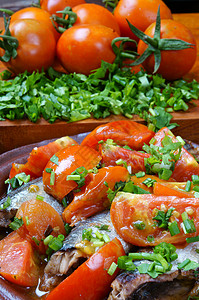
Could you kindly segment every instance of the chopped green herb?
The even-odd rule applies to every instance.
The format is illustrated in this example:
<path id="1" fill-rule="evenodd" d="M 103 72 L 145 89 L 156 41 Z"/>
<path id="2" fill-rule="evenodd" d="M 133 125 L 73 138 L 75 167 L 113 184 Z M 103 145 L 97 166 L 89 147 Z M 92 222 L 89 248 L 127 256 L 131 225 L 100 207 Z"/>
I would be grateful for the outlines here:
<path id="1" fill-rule="evenodd" d="M 123 165 L 126 169 L 127 167 L 127 162 L 121 159 L 117 160 L 116 163 L 118 165 Z"/>
<path id="2" fill-rule="evenodd" d="M 172 215 L 174 208 L 171 208 L 166 212 L 158 210 L 155 217 L 152 219 L 157 221 L 158 225 L 159 228 L 168 229 L 169 224 L 169 220 Z"/>
<path id="3" fill-rule="evenodd" d="M 67 222 L 64 227 L 65 227 L 66 233 L 67 236 L 71 231 L 73 229 L 71 227 Z"/>
<path id="4" fill-rule="evenodd" d="M 198 242 L 199 240 L 199 236 L 195 236 L 195 237 L 186 238 L 186 242 L 189 243 Z"/>
<path id="5" fill-rule="evenodd" d="M 153 187 L 154 183 L 157 182 L 155 179 L 148 178 L 142 182 L 144 184 L 148 187 Z"/>
<path id="6" fill-rule="evenodd" d="M 44 170 L 48 173 L 50 173 L 54 170 L 51 168 L 47 168 Z"/>
<path id="7" fill-rule="evenodd" d="M 54 185 L 55 181 L 55 173 L 56 172 L 52 171 L 50 177 L 50 185 Z"/>
<path id="8" fill-rule="evenodd" d="M 53 155 L 50 159 L 50 161 L 56 164 L 57 165 L 59 165 L 59 158 L 55 155 Z"/>
<path id="9" fill-rule="evenodd" d="M 146 224 L 142 221 L 138 220 L 132 223 L 132 225 L 138 230 L 144 230 L 146 228 Z"/>
<path id="10" fill-rule="evenodd" d="M 113 261 L 107 272 L 108 274 L 112 276 L 115 272 L 117 268 L 117 264 L 114 262 Z"/>
<path id="11" fill-rule="evenodd" d="M 134 175 L 138 178 L 144 177 L 145 176 L 145 172 L 139 171 L 141 172 L 139 172 Z"/>
<path id="12" fill-rule="evenodd" d="M 8 196 L 6 201 L 2 204 L 0 205 L 0 209 L 7 209 L 11 204 L 11 198 Z"/>
<path id="13" fill-rule="evenodd" d="M 21 186 L 25 183 L 28 183 L 30 180 L 30 175 L 27 175 L 23 172 L 18 174 L 17 175 L 10 179 L 8 179 L 4 182 L 7 184 L 8 182 L 14 190 L 15 189 Z"/>
<path id="14" fill-rule="evenodd" d="M 77 168 L 74 172 L 70 173 L 72 174 L 67 176 L 67 180 L 71 180 L 76 181 L 77 185 L 78 183 L 78 188 L 81 188 L 85 183 L 85 178 L 88 173 L 89 172 L 85 169 L 86 168 L 82 166 L 82 167 Z"/>
<path id="15" fill-rule="evenodd" d="M 168 228 L 170 232 L 171 236 L 174 236 L 180 233 L 180 229 L 179 229 L 177 221 L 173 221 L 175 222 L 169 223 Z"/>
<path id="16" fill-rule="evenodd" d="M 16 230 L 20 228 L 24 223 L 22 218 L 20 218 L 14 217 L 14 221 L 9 224 L 9 226 L 12 230 Z"/>
<path id="17" fill-rule="evenodd" d="M 192 181 L 188 180 L 185 187 L 185 191 L 188 192 L 191 190 L 191 182 Z"/>
<path id="18" fill-rule="evenodd" d="M 150 235 L 148 236 L 147 237 L 147 241 L 152 242 L 154 241 L 154 237 Z"/>
<path id="19" fill-rule="evenodd" d="M 32 238 L 32 239 L 35 243 L 38 247 L 40 243 L 40 242 L 34 235 Z"/>
<path id="20" fill-rule="evenodd" d="M 39 200 L 43 201 L 44 199 L 44 197 L 40 195 L 38 195 L 37 194 L 36 199 Z"/>
<path id="21" fill-rule="evenodd" d="M 192 181 L 194 185 L 195 185 L 199 184 L 199 176 L 197 175 L 192 175 Z"/>
<path id="22" fill-rule="evenodd" d="M 62 203 L 65 208 L 70 204 L 68 203 L 70 203 L 68 198 L 66 197 L 65 197 L 62 199 Z"/>

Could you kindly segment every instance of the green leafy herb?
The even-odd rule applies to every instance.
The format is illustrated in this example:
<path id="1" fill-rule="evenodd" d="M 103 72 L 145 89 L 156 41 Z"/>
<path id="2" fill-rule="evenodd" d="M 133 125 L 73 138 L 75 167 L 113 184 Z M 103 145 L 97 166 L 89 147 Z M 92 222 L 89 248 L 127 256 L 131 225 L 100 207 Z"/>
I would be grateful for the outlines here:
<path id="1" fill-rule="evenodd" d="M 14 190 L 15 189 L 21 186 L 25 183 L 28 183 L 30 180 L 30 175 L 27 175 L 23 172 L 18 174 L 17 175 L 10 179 L 8 179 L 4 182 L 7 184 L 8 182 Z"/>
<path id="2" fill-rule="evenodd" d="M 54 155 L 50 158 L 51 159 L 49 160 L 57 165 L 59 165 L 59 160 L 57 156 L 55 155 Z M 52 173 L 52 170 L 51 171 Z"/>
<path id="3" fill-rule="evenodd" d="M 11 198 L 8 196 L 6 201 L 2 204 L 0 205 L 0 209 L 4 209 L 8 208 L 11 204 Z"/>
<path id="4" fill-rule="evenodd" d="M 156 216 L 152 219 L 157 221 L 158 225 L 159 228 L 168 229 L 169 224 L 169 220 L 172 215 L 172 213 L 174 209 L 175 208 L 171 208 L 166 211 L 168 212 L 166 212 L 159 210 L 157 211 Z"/>
<path id="5" fill-rule="evenodd" d="M 129 68 L 121 69 L 115 64 L 109 64 L 103 61 L 101 67 L 95 72 L 88 76 L 81 74 L 57 74 L 57 72 L 55 77 L 50 71 L 47 77 L 44 72 L 40 73 L 36 72 L 29 74 L 26 72 L 6 81 L 0 80 L 0 120 L 28 119 L 33 122 L 35 122 L 42 117 L 50 123 L 60 120 L 72 122 L 90 118 L 105 118 L 111 114 L 119 115 L 120 114 L 130 118 L 134 115 L 137 115 L 144 119 L 155 131 L 165 126 L 170 128 L 174 128 L 175 124 L 170 124 L 172 116 L 165 110 L 169 107 L 176 110 L 188 109 L 187 103 L 194 99 L 199 99 L 199 83 L 195 81 L 189 82 L 182 80 L 175 81 L 172 83 L 166 83 L 164 79 L 158 75 L 150 75 L 143 71 L 136 74 L 132 74 Z M 108 78 L 104 76 L 109 72 Z M 125 81 L 125 85 L 120 84 Z"/>
<path id="6" fill-rule="evenodd" d="M 22 218 L 20 218 L 14 217 L 14 221 L 9 224 L 9 226 L 12 230 L 16 230 L 20 228 L 24 223 Z"/>
<path id="7" fill-rule="evenodd" d="M 82 167 L 77 168 L 74 172 L 70 173 L 72 174 L 67 176 L 67 180 L 72 180 L 76 181 L 77 185 L 78 183 L 78 188 L 82 187 L 85 183 L 85 178 L 88 173 L 89 172 L 85 169 L 86 168 L 82 166 Z"/>

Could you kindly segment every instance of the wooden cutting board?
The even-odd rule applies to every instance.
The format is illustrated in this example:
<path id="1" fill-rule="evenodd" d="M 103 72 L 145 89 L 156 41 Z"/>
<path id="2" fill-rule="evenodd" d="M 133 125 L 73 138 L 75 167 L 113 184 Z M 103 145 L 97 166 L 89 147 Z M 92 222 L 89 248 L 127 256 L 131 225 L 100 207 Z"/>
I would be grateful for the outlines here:
<path id="1" fill-rule="evenodd" d="M 104 119 L 89 119 L 73 123 L 67 123 L 63 121 L 57 121 L 51 125 L 43 119 L 39 120 L 36 124 L 26 120 L 9 121 L 0 121 L 0 153 L 25 145 L 59 137 L 66 135 L 72 135 L 93 130 L 97 126 L 112 121 L 126 118 L 122 116 L 114 116 L 114 115 Z M 195 101 L 197 105 L 196 107 L 190 105 L 189 112 L 181 112 L 173 113 L 173 122 L 177 122 L 180 126 L 173 130 L 174 133 L 195 142 L 199 143 L 199 101 Z M 186 25 L 192 32 L 196 38 L 198 50 L 198 57 L 196 62 L 192 69 L 185 77 L 185 79 L 190 80 L 195 79 L 199 82 L 199 13 L 189 13 L 185 14 L 173 14 L 174 19 Z M 144 123 L 145 122 L 135 115 L 133 120 Z M 0 62 L 0 72 L 5 68 Z M 0 18 L 0 29 L 3 25 L 2 18 Z"/>

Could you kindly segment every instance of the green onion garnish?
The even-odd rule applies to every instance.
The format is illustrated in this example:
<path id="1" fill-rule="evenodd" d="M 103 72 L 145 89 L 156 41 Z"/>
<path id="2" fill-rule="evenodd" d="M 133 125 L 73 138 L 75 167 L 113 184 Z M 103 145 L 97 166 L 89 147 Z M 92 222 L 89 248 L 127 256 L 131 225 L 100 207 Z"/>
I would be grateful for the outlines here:
<path id="1" fill-rule="evenodd" d="M 138 230 L 144 230 L 146 226 L 144 222 L 140 220 L 138 220 L 132 223 L 132 225 Z"/>
<path id="2" fill-rule="evenodd" d="M 24 223 L 22 218 L 20 218 L 14 217 L 14 221 L 13 222 L 9 224 L 9 226 L 12 230 L 16 230 L 20 228 Z"/>
<path id="3" fill-rule="evenodd" d="M 71 180 L 76 181 L 80 180 L 81 179 L 80 175 L 68 175 L 67 177 L 67 181 Z"/>
<path id="4" fill-rule="evenodd" d="M 51 168 L 47 168 L 44 170 L 48 173 L 50 173 L 54 170 Z"/>
<path id="5" fill-rule="evenodd" d="M 35 243 L 38 247 L 40 243 L 40 242 L 37 238 L 33 236 L 32 239 Z"/>
<path id="6" fill-rule="evenodd" d="M 199 176 L 197 175 L 192 175 L 192 180 L 194 185 L 197 184 L 199 184 Z"/>
<path id="7" fill-rule="evenodd" d="M 64 227 L 65 227 L 66 232 L 67 236 L 71 231 L 72 229 L 68 223 L 66 223 Z"/>
<path id="8" fill-rule="evenodd" d="M 55 173 L 56 172 L 52 171 L 50 177 L 50 185 L 54 185 L 55 181 Z"/>
<path id="9" fill-rule="evenodd" d="M 53 155 L 50 159 L 50 161 L 56 164 L 57 165 L 59 165 L 59 158 L 55 155 Z"/>
<path id="10" fill-rule="evenodd" d="M 142 182 L 144 184 L 148 187 L 153 187 L 153 186 L 156 181 L 155 179 L 148 178 Z"/>
<path id="11" fill-rule="evenodd" d="M 188 192 L 191 190 L 191 182 L 192 181 L 188 180 L 185 187 L 185 191 Z"/>
<path id="12" fill-rule="evenodd" d="M 127 168 L 127 162 L 121 159 L 118 159 L 116 162 L 117 165 L 124 165 L 125 168 Z"/>
<path id="13" fill-rule="evenodd" d="M 48 245 L 53 238 L 53 237 L 54 236 L 50 235 L 46 237 L 43 242 L 44 242 L 44 245 Z"/>
<path id="14" fill-rule="evenodd" d="M 174 236 L 180 233 L 180 229 L 179 229 L 177 221 L 173 221 L 175 222 L 169 223 L 168 228 L 171 235 L 172 236 Z"/>
<path id="15" fill-rule="evenodd" d="M 134 175 L 138 178 L 144 177 L 145 176 L 145 172 L 139 171 L 141 172 L 139 172 Z"/>
<path id="16" fill-rule="evenodd" d="M 189 243 L 198 242 L 199 240 L 199 236 L 195 236 L 195 237 L 186 238 L 186 242 Z"/>
<path id="17" fill-rule="evenodd" d="M 44 197 L 40 195 L 38 195 L 37 194 L 36 199 L 39 200 L 43 201 L 44 199 Z"/>
<path id="18" fill-rule="evenodd" d="M 191 262 L 191 260 L 187 258 L 188 259 L 186 259 L 181 263 L 178 264 L 178 269 L 183 269 L 187 264 Z"/>
<path id="19" fill-rule="evenodd" d="M 117 264 L 114 262 L 113 261 L 107 272 L 108 274 L 112 276 L 115 272 L 117 268 Z"/>

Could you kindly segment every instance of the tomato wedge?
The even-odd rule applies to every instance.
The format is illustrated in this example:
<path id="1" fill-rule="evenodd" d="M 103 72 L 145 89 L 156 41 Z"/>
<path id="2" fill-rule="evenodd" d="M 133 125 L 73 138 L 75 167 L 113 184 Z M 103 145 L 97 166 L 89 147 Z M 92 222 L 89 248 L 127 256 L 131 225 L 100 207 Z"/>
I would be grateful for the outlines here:
<path id="1" fill-rule="evenodd" d="M 3 277 L 9 281 L 22 286 L 36 286 L 38 282 L 39 276 L 39 266 L 38 261 L 32 247 L 31 243 L 19 236 L 16 231 L 10 234 L 0 241 L 0 273 Z"/>
<path id="2" fill-rule="evenodd" d="M 154 183 L 153 192 L 154 194 L 160 196 L 175 196 L 185 198 L 190 198 L 194 197 L 194 191 L 190 191 L 190 192 L 185 191 L 186 183 L 180 182 L 156 182 Z"/>
<path id="3" fill-rule="evenodd" d="M 21 217 L 24 223 L 17 231 L 20 236 L 26 239 L 36 248 L 42 253 L 45 254 L 46 250 L 43 241 L 46 237 L 45 234 L 49 227 L 52 229 L 51 235 L 56 236 L 60 234 L 66 235 L 63 221 L 61 217 L 55 209 L 49 204 L 41 200 L 34 199 L 23 202 L 17 212 L 16 217 L 20 219 Z"/>
<path id="4" fill-rule="evenodd" d="M 137 177 L 136 175 L 132 175 L 134 176 L 131 176 L 131 181 L 133 181 L 134 185 L 135 185 L 151 193 L 153 193 L 154 187 L 153 189 L 153 184 L 155 185 L 155 184 L 161 182 L 159 183 L 165 182 L 166 182 L 166 181 L 159 178 L 158 176 L 154 175 L 146 175 L 142 177 Z M 152 182 L 155 182 L 151 185 L 144 184 L 144 182 L 147 182 L 148 180 L 152 180 Z"/>
<path id="5" fill-rule="evenodd" d="M 191 180 L 192 175 L 199 175 L 199 165 L 193 156 L 183 147 L 182 148 L 181 155 L 179 159 L 175 164 L 175 168 L 172 175 L 172 178 L 180 182 L 184 182 L 188 180 Z M 158 146 L 162 146 L 162 140 L 164 139 L 165 135 L 167 135 L 171 138 L 173 142 L 178 142 L 178 141 L 171 131 L 167 128 L 165 127 L 161 129 L 155 134 L 154 139 L 155 140 L 154 145 Z"/>
<path id="6" fill-rule="evenodd" d="M 128 149 L 120 148 L 122 147 L 106 144 L 102 144 L 104 145 L 99 145 L 99 149 L 102 156 L 102 163 L 106 166 L 114 166 L 118 164 L 116 163 L 118 160 L 122 160 L 127 163 L 128 166 L 131 166 L 131 173 L 134 174 L 140 171 L 145 171 L 144 158 L 149 158 L 150 154 L 138 152 L 139 151 L 133 151 Z"/>
<path id="7" fill-rule="evenodd" d="M 108 188 L 113 189 L 116 182 L 121 181 L 126 181 L 129 177 L 129 173 L 126 168 L 119 166 L 114 167 L 107 167 L 99 169 L 98 173 L 94 174 L 90 174 L 91 178 L 90 181 L 84 190 L 75 194 L 74 199 L 64 211 L 62 215 L 65 222 L 74 224 L 78 221 L 83 218 L 88 217 L 96 213 L 104 210 L 110 206 L 110 202 L 107 197 L 107 192 Z M 107 185 L 104 185 L 106 181 Z"/>
<path id="8" fill-rule="evenodd" d="M 115 239 L 106 244 L 101 248 L 94 254 L 84 263 L 77 268 L 72 274 L 63 281 L 47 296 L 46 300 L 55 300 L 59 299 L 66 300 L 101 300 L 105 298 L 108 294 L 110 290 L 110 285 L 119 272 L 117 268 L 113 275 L 109 275 L 107 271 L 113 262 L 117 263 L 117 258 L 126 254 L 119 240 L 116 237 Z"/>
<path id="9" fill-rule="evenodd" d="M 93 149 L 87 148 L 89 147 L 76 145 L 61 150 L 56 153 L 55 157 L 57 161 L 56 163 L 50 160 L 47 164 L 45 169 L 43 173 L 43 178 L 44 190 L 48 193 L 52 195 L 57 199 L 61 201 L 70 191 L 77 187 L 77 183 L 72 180 L 67 180 L 67 176 L 74 172 L 77 168 L 81 167 L 85 167 L 87 170 L 91 169 L 97 165 L 101 161 L 101 156 Z M 52 172 L 55 175 L 54 182 L 51 182 Z M 46 172 L 50 169 L 51 173 Z"/>
<path id="10" fill-rule="evenodd" d="M 111 208 L 111 219 L 114 226 L 119 235 L 126 241 L 138 246 L 153 246 L 159 244 L 160 242 L 164 242 L 176 244 L 185 242 L 187 237 L 193 237 L 199 235 L 199 198 L 181 198 L 174 196 L 169 196 L 141 195 L 126 193 L 122 193 L 117 194 L 112 203 Z M 176 221 L 177 222 L 180 233 L 172 236 L 168 229 L 158 227 L 156 221 L 152 218 L 156 217 L 158 211 L 163 211 L 166 213 L 170 208 L 174 208 L 174 211 L 168 221 L 172 223 Z M 185 212 L 189 213 L 189 219 L 193 219 L 194 221 L 196 232 L 185 234 L 181 226 L 183 221 L 181 214 Z M 137 225 L 142 224 L 142 227 Z"/>
<path id="11" fill-rule="evenodd" d="M 86 145 L 95 149 L 98 149 L 98 142 L 102 140 L 105 141 L 108 139 L 111 139 L 119 145 L 123 146 L 127 145 L 135 150 L 141 150 L 144 143 L 148 144 L 151 138 L 154 136 L 154 132 L 149 130 L 145 125 L 128 120 L 117 121 L 108 123 L 104 125 L 99 126 L 86 136 L 84 140 L 82 141 L 81 145 Z"/>
<path id="12" fill-rule="evenodd" d="M 37 147 L 34 148 L 31 152 L 28 158 L 28 162 L 24 164 L 19 164 L 13 163 L 12 166 L 10 173 L 9 178 L 12 178 L 18 174 L 24 171 L 26 175 L 31 175 L 32 180 L 33 179 L 42 176 L 42 173 L 47 163 L 52 156 L 61 149 L 64 148 L 68 147 L 72 145 L 77 145 L 78 143 L 70 137 L 66 136 L 56 140 L 55 141 L 43 146 Z"/>

